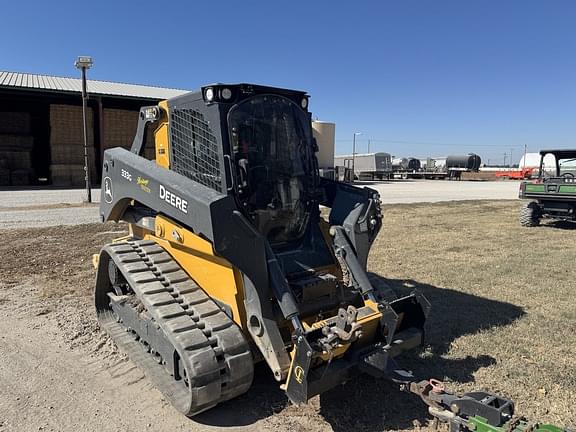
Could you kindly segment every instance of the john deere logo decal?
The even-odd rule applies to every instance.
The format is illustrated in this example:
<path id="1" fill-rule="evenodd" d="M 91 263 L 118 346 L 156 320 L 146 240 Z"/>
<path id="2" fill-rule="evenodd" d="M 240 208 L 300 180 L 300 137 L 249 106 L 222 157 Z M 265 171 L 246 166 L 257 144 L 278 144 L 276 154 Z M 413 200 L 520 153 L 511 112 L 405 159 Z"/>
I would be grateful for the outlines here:
<path id="1" fill-rule="evenodd" d="M 296 366 L 296 367 L 294 370 L 294 374 L 296 381 L 301 385 L 304 377 L 304 371 L 302 367 L 300 366 Z"/>
<path id="2" fill-rule="evenodd" d="M 110 178 L 105 176 L 104 181 L 105 202 L 109 204 L 112 203 L 113 199 L 113 193 L 112 182 Z"/>

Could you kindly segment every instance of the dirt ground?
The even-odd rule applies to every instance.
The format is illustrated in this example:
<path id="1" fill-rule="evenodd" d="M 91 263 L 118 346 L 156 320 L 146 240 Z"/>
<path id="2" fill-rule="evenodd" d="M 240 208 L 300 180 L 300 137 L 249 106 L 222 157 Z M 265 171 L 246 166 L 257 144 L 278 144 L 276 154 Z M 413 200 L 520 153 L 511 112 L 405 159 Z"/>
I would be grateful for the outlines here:
<path id="1" fill-rule="evenodd" d="M 178 414 L 98 329 L 90 300 L 94 276 L 90 257 L 101 245 L 124 232 L 122 225 L 93 225 L 7 230 L 1 232 L 0 253 L 0 431 L 132 431 L 151 430 L 198 431 L 202 430 L 325 431 L 429 430 L 426 408 L 414 397 L 400 392 L 387 382 L 361 377 L 312 400 L 306 407 L 291 406 L 266 369 L 258 366 L 254 386 L 246 395 L 190 420 Z M 373 248 L 369 262 L 369 270 L 388 279 L 400 294 L 418 288 L 434 305 L 428 324 L 427 345 L 422 351 L 397 361 L 420 376 L 445 379 L 453 390 L 487 389 L 515 399 L 518 412 L 537 420 L 575 427 L 576 349 L 576 318 L 574 269 L 576 228 L 562 224 L 522 229 L 518 223 L 519 201 L 483 201 L 385 206 L 385 226 Z"/>

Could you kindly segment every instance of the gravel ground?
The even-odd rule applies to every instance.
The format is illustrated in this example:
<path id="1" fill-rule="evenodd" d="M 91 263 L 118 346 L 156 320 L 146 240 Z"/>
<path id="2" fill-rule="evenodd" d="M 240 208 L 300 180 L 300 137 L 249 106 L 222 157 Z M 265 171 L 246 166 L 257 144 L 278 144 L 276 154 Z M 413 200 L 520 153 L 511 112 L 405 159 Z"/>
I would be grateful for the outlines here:
<path id="1" fill-rule="evenodd" d="M 28 188 L 22 189 L 10 188 L 0 189 L 0 210 L 7 208 L 50 205 L 55 204 L 78 204 L 83 202 L 86 197 L 86 189 L 80 189 L 41 188 Z M 91 189 L 92 201 L 96 203 L 100 202 L 100 189 Z"/>
<path id="2" fill-rule="evenodd" d="M 100 200 L 100 189 L 92 189 L 92 204 L 84 204 L 86 193 L 84 189 L 63 189 L 41 188 L 15 189 L 11 188 L 0 190 L 0 230 L 13 228 L 36 227 L 44 227 L 60 225 L 73 225 L 99 222 L 98 204 Z"/>
<path id="3" fill-rule="evenodd" d="M 28 208 L 16 207 L 8 209 L 0 209 L 0 230 L 4 229 L 30 227 L 47 227 L 61 225 L 75 225 L 99 222 L 98 204 L 86 205 L 61 204 L 59 205 L 34 206 Z"/>
<path id="4" fill-rule="evenodd" d="M 72 225 L 99 222 L 98 209 L 96 205 L 82 204 L 85 197 L 85 189 L 35 189 L 15 190 L 0 190 L 0 229 L 32 227 L 43 227 L 59 225 Z M 380 192 L 383 203 L 387 204 L 448 201 L 455 200 L 503 199 L 516 199 L 518 191 L 518 182 L 508 181 L 488 181 L 484 182 L 474 181 L 437 181 L 421 180 L 407 181 L 397 180 L 389 182 L 356 182 L 360 186 L 368 186 L 376 189 Z M 98 203 L 100 198 L 100 189 L 93 189 L 92 194 L 93 202 Z"/>
<path id="5" fill-rule="evenodd" d="M 450 201 L 477 200 L 514 199 L 518 197 L 519 182 L 509 181 L 458 181 L 436 180 L 415 180 L 409 181 L 395 180 L 388 182 L 365 182 L 359 183 L 377 189 L 381 196 L 383 203 L 387 204 Z"/>

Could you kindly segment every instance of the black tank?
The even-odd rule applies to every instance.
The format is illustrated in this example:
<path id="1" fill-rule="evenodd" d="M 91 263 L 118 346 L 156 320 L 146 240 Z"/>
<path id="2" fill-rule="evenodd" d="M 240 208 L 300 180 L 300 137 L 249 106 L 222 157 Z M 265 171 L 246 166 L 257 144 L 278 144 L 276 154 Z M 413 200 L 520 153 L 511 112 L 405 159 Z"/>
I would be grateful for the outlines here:
<path id="1" fill-rule="evenodd" d="M 447 157 L 446 162 L 446 166 L 449 170 L 451 168 L 455 168 L 466 169 L 472 171 L 477 171 L 480 167 L 481 163 L 481 159 L 479 155 L 472 153 L 465 155 L 451 155 Z"/>
<path id="2" fill-rule="evenodd" d="M 416 171 L 420 170 L 421 166 L 421 163 L 419 159 L 413 158 L 409 158 L 408 161 L 408 170 L 412 171 Z"/>

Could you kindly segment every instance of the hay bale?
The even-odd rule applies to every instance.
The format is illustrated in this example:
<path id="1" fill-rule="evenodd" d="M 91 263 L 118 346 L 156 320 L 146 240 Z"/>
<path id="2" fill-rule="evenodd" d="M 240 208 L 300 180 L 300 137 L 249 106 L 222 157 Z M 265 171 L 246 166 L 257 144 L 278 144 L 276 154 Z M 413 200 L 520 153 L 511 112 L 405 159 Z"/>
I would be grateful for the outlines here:
<path id="1" fill-rule="evenodd" d="M 72 171 L 70 165 L 64 164 L 51 164 L 50 169 L 52 184 L 56 186 L 72 186 Z M 83 171 L 83 165 L 82 167 L 82 173 Z"/>
<path id="2" fill-rule="evenodd" d="M 0 137 L 0 151 L 31 151 L 34 146 L 34 140 L 32 136 L 20 135 L 2 134 Z"/>
<path id="3" fill-rule="evenodd" d="M 30 113 L 26 112 L 0 112 L 0 134 L 29 134 L 31 130 L 31 120 Z"/>
<path id="4" fill-rule="evenodd" d="M 105 108 L 103 111 L 103 124 L 104 132 L 102 142 L 103 148 L 121 147 L 128 148 L 130 147 L 136 133 L 138 122 L 138 111 Z"/>
<path id="5" fill-rule="evenodd" d="M 31 151 L 4 151 L 0 148 L 0 159 L 5 168 L 12 170 L 21 170 L 32 169 Z"/>
<path id="6" fill-rule="evenodd" d="M 74 144 L 50 143 L 51 159 L 52 164 L 84 164 L 84 149 L 83 144 Z M 88 153 L 89 161 L 94 162 L 95 151 L 94 147 L 88 147 Z"/>
<path id="7" fill-rule="evenodd" d="M 50 143 L 69 144 L 84 143 L 82 107 L 80 106 L 51 104 L 50 107 L 50 125 L 51 129 L 50 138 Z M 87 118 L 88 128 L 87 132 L 88 144 L 90 147 L 94 147 L 94 127 L 93 110 L 88 107 L 87 114 Z"/>
<path id="8" fill-rule="evenodd" d="M 10 184 L 10 172 L 8 169 L 4 168 L 0 168 L 0 186 L 9 186 Z"/>
<path id="9" fill-rule="evenodd" d="M 53 164 L 50 166 L 52 185 L 58 186 L 65 186 L 80 187 L 85 185 L 85 172 L 83 164 Z M 92 175 L 92 185 L 95 185 L 94 180 L 94 175 Z M 93 174 L 95 171 L 91 171 Z"/>
<path id="10" fill-rule="evenodd" d="M 33 170 L 29 169 L 23 170 L 14 170 L 10 172 L 10 184 L 13 186 L 25 186 L 30 185 L 31 181 L 33 177 Z"/>
<path id="11" fill-rule="evenodd" d="M 101 144 L 104 150 L 115 147 L 122 147 L 128 149 L 131 147 L 137 130 L 138 120 L 138 111 L 105 108 L 103 112 L 103 122 L 104 132 Z M 154 128 L 149 126 L 147 132 L 145 139 L 145 149 L 144 156 L 148 159 L 155 160 Z"/>

